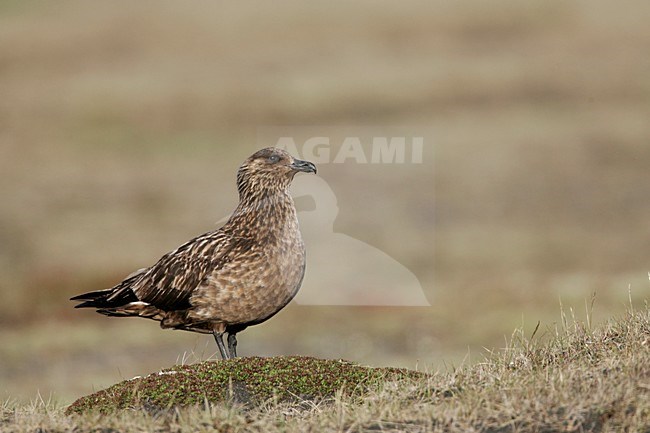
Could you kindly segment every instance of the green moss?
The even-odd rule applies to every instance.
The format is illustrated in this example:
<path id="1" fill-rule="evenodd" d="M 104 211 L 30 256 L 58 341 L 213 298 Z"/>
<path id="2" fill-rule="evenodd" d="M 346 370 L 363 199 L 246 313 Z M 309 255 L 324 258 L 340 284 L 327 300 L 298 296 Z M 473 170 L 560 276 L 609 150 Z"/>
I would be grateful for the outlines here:
<path id="1" fill-rule="evenodd" d="M 379 387 L 383 382 L 420 378 L 423 373 L 403 369 L 366 367 L 342 360 L 326 360 L 307 357 L 278 357 L 268 358 L 252 357 L 214 362 L 204 362 L 192 365 L 181 365 L 146 376 L 121 382 L 106 389 L 81 398 L 68 407 L 67 414 L 95 411 L 106 413 L 122 409 L 166 410 L 172 407 L 200 405 L 206 401 L 213 403 L 232 401 L 248 405 L 258 404 L 273 397 L 280 401 L 301 400 L 317 400 L 332 397 L 341 389 L 345 395 L 361 395 L 369 389 Z"/>

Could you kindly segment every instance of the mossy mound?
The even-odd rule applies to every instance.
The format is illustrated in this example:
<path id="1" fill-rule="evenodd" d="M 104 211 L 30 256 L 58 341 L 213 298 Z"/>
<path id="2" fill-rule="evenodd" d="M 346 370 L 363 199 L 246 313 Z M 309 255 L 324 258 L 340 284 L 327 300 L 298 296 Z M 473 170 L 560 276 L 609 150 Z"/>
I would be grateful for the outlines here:
<path id="1" fill-rule="evenodd" d="M 144 377 L 123 381 L 106 389 L 81 398 L 68 407 L 67 414 L 95 411 L 107 413 L 123 409 L 140 409 L 158 411 L 180 406 L 188 406 L 231 401 L 247 405 L 259 404 L 271 398 L 281 401 L 320 400 L 332 397 L 341 389 L 345 395 L 359 395 L 386 382 L 421 378 L 424 373 L 394 368 L 374 368 L 361 366 L 347 361 L 292 356 L 267 358 L 253 357 L 176 366 Z"/>

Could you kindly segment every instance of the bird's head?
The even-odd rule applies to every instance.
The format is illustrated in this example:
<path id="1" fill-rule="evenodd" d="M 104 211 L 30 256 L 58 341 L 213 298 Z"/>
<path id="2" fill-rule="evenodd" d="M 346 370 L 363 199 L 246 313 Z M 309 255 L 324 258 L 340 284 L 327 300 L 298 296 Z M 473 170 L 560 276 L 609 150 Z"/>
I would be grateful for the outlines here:
<path id="1" fill-rule="evenodd" d="M 237 184 L 240 196 L 244 196 L 253 193 L 253 194 L 271 190 L 286 190 L 289 186 L 295 174 L 299 172 L 316 173 L 316 168 L 314 164 L 310 162 L 297 159 L 293 157 L 287 152 L 281 149 L 269 147 L 259 150 L 248 158 L 244 162 L 240 167 L 237 174 Z"/>

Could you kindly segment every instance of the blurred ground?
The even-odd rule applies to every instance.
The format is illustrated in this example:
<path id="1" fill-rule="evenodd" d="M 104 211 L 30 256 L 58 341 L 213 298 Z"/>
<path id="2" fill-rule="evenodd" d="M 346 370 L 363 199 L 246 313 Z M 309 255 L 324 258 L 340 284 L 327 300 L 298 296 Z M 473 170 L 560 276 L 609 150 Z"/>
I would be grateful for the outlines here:
<path id="1" fill-rule="evenodd" d="M 112 320 L 71 309 L 70 295 L 108 286 L 195 235 L 208 230 L 235 206 L 234 172 L 243 159 L 260 146 L 259 131 L 267 127 L 386 128 L 428 132 L 422 164 L 385 165 L 323 164 L 318 169 L 336 196 L 339 211 L 333 229 L 387 253 L 417 276 L 432 307 L 332 307 L 293 305 L 262 326 L 249 329 L 239 338 L 242 355 L 298 354 L 347 359 L 374 365 L 439 366 L 480 359 L 484 347 L 497 347 L 523 320 L 526 330 L 558 320 L 560 303 L 584 316 L 584 307 L 595 291 L 594 321 L 624 310 L 630 288 L 633 302 L 643 302 L 649 294 L 650 170 L 650 39 L 648 2 L 516 2 L 500 2 L 342 3 L 234 3 L 122 2 L 114 3 L 10 1 L 0 2 L 0 280 L 0 398 L 31 399 L 39 392 L 67 401 L 117 381 L 171 365 L 190 352 L 189 360 L 212 356 L 215 344 L 205 336 L 159 330 L 155 323 L 137 319 Z"/>

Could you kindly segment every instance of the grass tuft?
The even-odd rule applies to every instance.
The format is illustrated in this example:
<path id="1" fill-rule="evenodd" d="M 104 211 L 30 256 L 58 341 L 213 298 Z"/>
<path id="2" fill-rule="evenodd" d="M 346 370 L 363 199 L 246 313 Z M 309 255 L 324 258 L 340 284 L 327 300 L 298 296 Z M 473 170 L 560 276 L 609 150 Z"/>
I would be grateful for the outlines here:
<path id="1" fill-rule="evenodd" d="M 340 389 L 346 396 L 360 395 L 381 383 L 408 378 L 412 379 L 420 377 L 423 373 L 402 369 L 364 367 L 344 360 L 328 360 L 305 357 L 292 356 L 268 358 L 253 357 L 176 366 L 144 377 L 123 381 L 106 389 L 81 398 L 68 407 L 67 414 L 95 411 L 106 413 L 124 409 L 144 409 L 153 413 L 181 407 L 230 402 L 246 405 L 259 405 L 271 399 L 279 402 L 290 401 L 316 401 L 334 397 Z"/>

